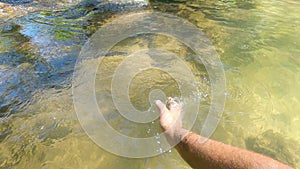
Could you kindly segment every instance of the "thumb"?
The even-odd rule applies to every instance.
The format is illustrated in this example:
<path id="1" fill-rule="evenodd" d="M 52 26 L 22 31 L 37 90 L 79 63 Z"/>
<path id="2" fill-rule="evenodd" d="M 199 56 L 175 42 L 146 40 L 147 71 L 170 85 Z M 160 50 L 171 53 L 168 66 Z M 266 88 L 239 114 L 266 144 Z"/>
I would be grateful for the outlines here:
<path id="1" fill-rule="evenodd" d="M 160 100 L 156 100 L 155 103 L 157 107 L 160 111 L 160 115 L 161 114 L 166 110 L 166 105 L 162 102 Z"/>

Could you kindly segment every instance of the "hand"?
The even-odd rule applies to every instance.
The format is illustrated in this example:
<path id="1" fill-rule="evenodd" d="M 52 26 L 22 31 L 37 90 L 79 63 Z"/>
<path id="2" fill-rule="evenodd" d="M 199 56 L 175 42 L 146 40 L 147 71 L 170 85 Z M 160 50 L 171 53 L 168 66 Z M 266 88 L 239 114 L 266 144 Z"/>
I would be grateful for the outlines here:
<path id="1" fill-rule="evenodd" d="M 173 98 L 169 97 L 166 102 L 166 105 L 159 100 L 155 101 L 155 103 L 158 108 L 160 112 L 160 125 L 165 133 L 170 144 L 177 143 L 182 139 L 185 134 L 187 130 L 182 129 L 182 104 L 177 102 Z"/>

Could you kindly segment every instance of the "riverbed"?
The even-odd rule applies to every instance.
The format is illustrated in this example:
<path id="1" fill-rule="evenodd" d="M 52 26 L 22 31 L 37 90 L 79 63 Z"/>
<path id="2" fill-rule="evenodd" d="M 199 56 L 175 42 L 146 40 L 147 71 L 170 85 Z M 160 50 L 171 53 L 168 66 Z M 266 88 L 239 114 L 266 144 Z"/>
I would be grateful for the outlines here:
<path id="1" fill-rule="evenodd" d="M 300 164 L 300 59 L 300 2 L 296 0 L 268 1 L 249 1 L 235 0 L 229 1 L 157 0 L 141 4 L 117 5 L 104 5 L 95 0 L 83 1 L 37 1 L 26 0 L 15 3 L 17 1 L 1 0 L 0 5 L 0 151 L 0 168 L 150 168 L 190 168 L 174 149 L 154 157 L 135 159 L 120 157 L 104 150 L 92 141 L 82 128 L 77 118 L 73 103 L 72 86 L 72 76 L 81 48 L 98 29 L 122 16 L 143 11 L 154 11 L 168 13 L 182 18 L 190 22 L 204 32 L 218 53 L 224 69 L 226 81 L 226 101 L 220 122 L 212 136 L 216 140 L 263 154 L 298 168 Z M 129 53 L 145 49 L 158 48 L 172 52 L 184 59 L 194 74 L 201 99 L 198 116 L 192 130 L 200 133 L 211 103 L 211 83 L 210 78 L 204 66 L 193 61 L 194 53 L 180 41 L 163 35 L 144 34 L 123 40 L 112 48 L 108 56 L 103 59 L 96 80 L 99 84 L 95 89 L 99 104 L 105 104 L 104 112 L 107 120 L 114 129 L 125 134 L 136 137 L 154 136 L 160 129 L 157 121 L 147 124 L 137 124 L 125 121 L 113 106 L 110 89 L 113 71 Z M 129 89 L 129 94 L 133 105 L 140 110 L 146 110 L 150 105 L 148 96 L 152 89 L 162 89 L 166 95 L 180 96 L 180 90 L 174 80 L 168 75 L 153 69 L 141 72 L 135 76 Z M 165 66 L 175 66 L 171 62 Z"/>

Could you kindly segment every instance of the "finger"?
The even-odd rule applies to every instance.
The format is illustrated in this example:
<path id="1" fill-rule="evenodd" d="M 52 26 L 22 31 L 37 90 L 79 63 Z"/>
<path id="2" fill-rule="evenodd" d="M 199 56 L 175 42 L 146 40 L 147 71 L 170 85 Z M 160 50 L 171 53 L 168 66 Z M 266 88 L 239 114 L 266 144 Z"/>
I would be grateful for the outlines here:
<path id="1" fill-rule="evenodd" d="M 160 111 L 160 113 L 163 113 L 165 111 L 166 107 L 166 105 L 162 102 L 160 100 L 156 100 L 155 103 L 157 107 Z"/>
<path id="2" fill-rule="evenodd" d="M 181 110 L 182 106 L 182 103 L 181 102 L 176 100 L 172 98 L 171 101 L 170 99 L 168 103 L 170 104 L 167 106 L 170 111 L 177 111 Z"/>

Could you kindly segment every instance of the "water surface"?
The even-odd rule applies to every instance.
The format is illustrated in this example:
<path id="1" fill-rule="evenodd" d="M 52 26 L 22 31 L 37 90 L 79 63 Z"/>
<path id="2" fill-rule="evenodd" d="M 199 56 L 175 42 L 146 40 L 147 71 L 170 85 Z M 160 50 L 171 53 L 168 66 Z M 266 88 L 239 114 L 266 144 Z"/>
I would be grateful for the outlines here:
<path id="1" fill-rule="evenodd" d="M 23 4 L 0 4 L 0 39 L 0 152 L 0 168 L 190 168 L 174 150 L 157 157 L 141 159 L 128 159 L 113 155 L 99 148 L 82 130 L 77 119 L 72 102 L 71 81 L 73 68 L 81 47 L 96 30 L 120 14 L 119 8 L 93 8 L 99 3 L 90 3 L 74 6 L 76 1 L 48 5 L 40 0 L 38 4 L 28 3 Z M 270 1 L 203 1 L 173 0 L 175 1 L 150 1 L 149 9 L 170 13 L 185 18 L 205 32 L 216 48 L 224 65 L 227 83 L 226 92 L 227 100 L 221 122 L 211 138 L 236 146 L 258 152 L 279 160 L 297 168 L 300 164 L 300 103 L 300 14 L 300 2 L 296 0 Z M 113 71 L 129 52 L 157 47 L 175 53 L 185 60 L 194 73 L 199 83 L 197 83 L 201 96 L 200 113 L 193 130 L 199 133 L 210 105 L 210 81 L 204 66 L 193 62 L 194 53 L 180 42 L 173 38 L 159 35 L 141 35 L 121 41 L 112 50 L 98 69 L 105 73 L 96 77 L 100 85 L 95 89 L 99 94 L 99 102 L 107 103 L 106 118 L 115 129 L 125 134 L 137 137 L 153 136 L 160 131 L 157 121 L 149 124 L 139 125 L 125 121 L 111 105 L 111 92 L 109 88 Z M 149 108 L 148 95 L 153 87 L 162 89 L 168 95 L 178 95 L 178 86 L 168 75 L 156 76 L 161 73 L 157 70 L 149 70 L 140 73 L 133 79 L 130 91 L 131 102 L 138 109 L 143 110 Z M 18 13 L 14 9 L 21 9 Z"/>

